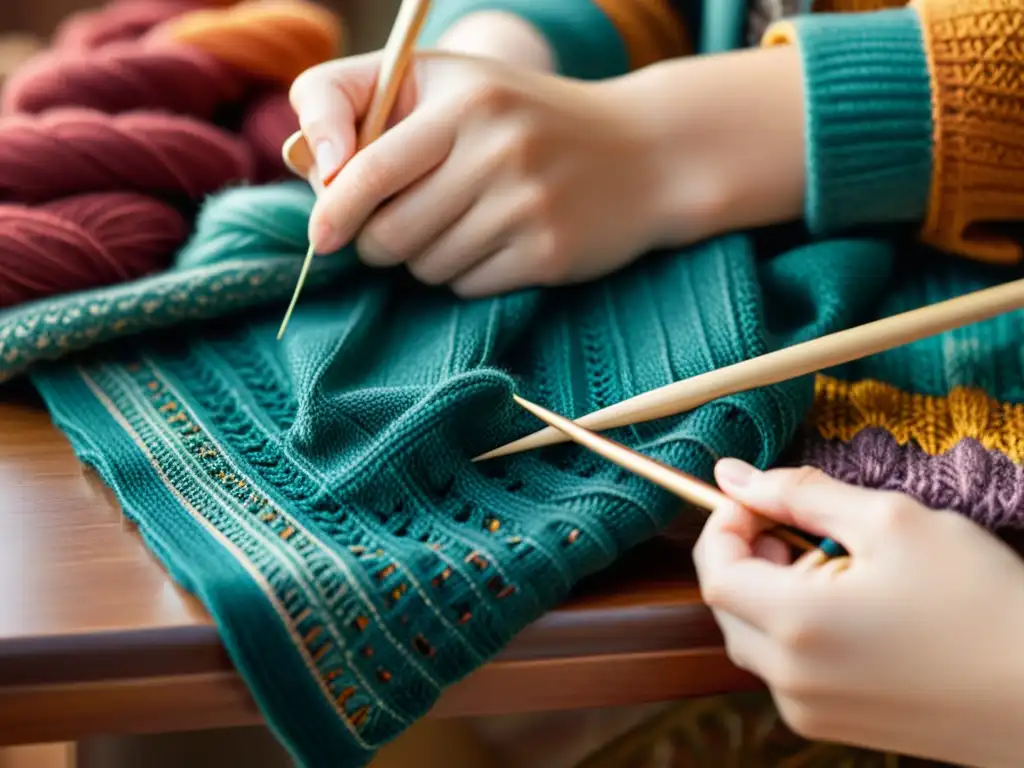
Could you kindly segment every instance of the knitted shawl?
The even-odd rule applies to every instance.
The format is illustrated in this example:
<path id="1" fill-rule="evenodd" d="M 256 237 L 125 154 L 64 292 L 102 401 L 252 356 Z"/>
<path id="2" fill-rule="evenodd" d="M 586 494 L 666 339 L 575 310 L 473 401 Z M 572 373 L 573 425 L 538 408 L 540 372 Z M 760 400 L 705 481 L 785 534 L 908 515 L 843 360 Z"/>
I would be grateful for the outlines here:
<path id="1" fill-rule="evenodd" d="M 357 767 L 429 709 L 443 689 L 490 659 L 522 628 L 565 598 L 576 583 L 663 528 L 682 507 L 659 489 L 572 445 L 476 464 L 469 457 L 540 426 L 509 398 L 514 390 L 563 414 L 580 415 L 655 387 L 1007 277 L 910 249 L 888 238 L 806 242 L 785 232 L 724 237 L 675 253 L 651 254 L 623 272 L 590 284 L 466 302 L 411 281 L 402 270 L 370 271 L 348 251 L 319 259 L 283 342 L 274 338 L 300 263 L 312 195 L 302 183 L 231 191 L 209 201 L 175 269 L 146 281 L 22 307 L 0 315 L 0 368 L 7 377 L 27 370 L 81 459 L 97 469 L 176 581 L 204 603 L 270 726 L 300 765 Z M 979 386 L 1004 402 L 1022 399 L 1019 316 L 1013 315 L 889 353 L 820 378 L 807 377 L 715 401 L 684 415 L 616 431 L 613 436 L 661 460 L 708 479 L 718 458 L 734 455 L 764 467 L 781 460 L 807 423 L 802 455 L 860 481 L 893 485 L 983 518 L 996 506 L 1016 509 L 1016 464 L 958 440 L 938 465 L 919 459 L 930 439 L 954 434 L 927 430 L 941 396 Z M 980 476 L 960 472 L 964 460 L 1011 467 L 986 502 L 964 506 Z M 929 398 L 852 394 L 848 382 L 867 375 L 879 393 L 915 386 Z M 894 408 L 922 428 L 900 433 L 875 423 Z M 947 407 L 960 426 L 981 412 Z M 878 467 L 899 467 L 889 478 Z"/>

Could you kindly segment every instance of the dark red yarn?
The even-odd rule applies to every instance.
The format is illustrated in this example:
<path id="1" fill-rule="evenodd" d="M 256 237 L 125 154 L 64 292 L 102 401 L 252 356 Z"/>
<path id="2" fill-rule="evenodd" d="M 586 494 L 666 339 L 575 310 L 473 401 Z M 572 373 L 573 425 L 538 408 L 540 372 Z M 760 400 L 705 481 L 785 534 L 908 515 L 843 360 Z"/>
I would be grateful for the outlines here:
<path id="1" fill-rule="evenodd" d="M 97 10 L 82 11 L 67 18 L 56 30 L 52 40 L 52 47 L 70 49 L 94 49 L 113 43 L 138 39 L 160 23 L 186 12 L 204 7 L 201 0 L 119 0 Z"/>
<path id="2" fill-rule="evenodd" d="M 238 73 L 205 52 L 186 46 L 165 45 L 157 49 L 148 49 L 135 42 L 111 44 L 99 51 L 54 49 L 39 54 L 14 73 L 5 84 L 2 100 L 2 113 L 38 113 L 57 108 L 72 107 L 88 108 L 112 114 L 134 110 L 155 110 L 209 119 L 222 104 L 240 99 L 243 92 L 243 79 Z"/>
<path id="3" fill-rule="evenodd" d="M 253 150 L 259 175 L 261 181 L 269 181 L 283 177 L 289 173 L 282 159 L 282 146 L 291 134 L 299 129 L 298 119 L 289 102 L 287 94 L 282 92 L 269 92 L 253 100 L 244 116 L 240 132 Z"/>
<path id="4" fill-rule="evenodd" d="M 9 116 L 0 120 L 0 201 L 41 202 L 84 192 L 132 190 L 162 196 L 184 196 L 196 200 L 227 186 L 253 179 L 254 163 L 251 150 L 243 140 L 209 124 L 182 117 L 149 113 L 127 113 L 116 117 L 88 110 L 53 110 L 38 116 Z"/>
<path id="5" fill-rule="evenodd" d="M 0 205 L 0 308 L 61 293 L 103 286 L 138 278 L 165 268 L 188 234 L 190 225 L 179 212 L 166 203 L 141 195 L 129 193 L 84 194 L 33 208 L 14 205 Z"/>

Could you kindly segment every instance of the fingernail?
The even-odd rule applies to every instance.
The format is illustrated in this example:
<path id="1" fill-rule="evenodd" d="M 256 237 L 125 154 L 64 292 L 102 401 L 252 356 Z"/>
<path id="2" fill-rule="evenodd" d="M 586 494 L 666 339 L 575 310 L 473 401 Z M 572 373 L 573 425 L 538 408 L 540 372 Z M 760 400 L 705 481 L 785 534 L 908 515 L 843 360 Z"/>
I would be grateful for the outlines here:
<path id="1" fill-rule="evenodd" d="M 320 177 L 325 187 L 337 172 L 341 164 L 341 157 L 332 143 L 327 140 L 321 140 L 316 143 L 315 154 L 317 169 Z"/>
<path id="2" fill-rule="evenodd" d="M 311 244 L 315 247 L 315 251 L 318 255 L 322 255 L 335 252 L 340 246 L 336 241 L 336 233 L 329 223 L 321 220 L 317 220 L 311 223 L 309 236 Z"/>
<path id="3" fill-rule="evenodd" d="M 718 462 L 715 469 L 715 473 L 720 482 L 724 481 L 729 484 L 736 487 L 741 487 L 750 483 L 759 472 L 756 468 L 741 460 L 730 458 L 726 458 Z"/>

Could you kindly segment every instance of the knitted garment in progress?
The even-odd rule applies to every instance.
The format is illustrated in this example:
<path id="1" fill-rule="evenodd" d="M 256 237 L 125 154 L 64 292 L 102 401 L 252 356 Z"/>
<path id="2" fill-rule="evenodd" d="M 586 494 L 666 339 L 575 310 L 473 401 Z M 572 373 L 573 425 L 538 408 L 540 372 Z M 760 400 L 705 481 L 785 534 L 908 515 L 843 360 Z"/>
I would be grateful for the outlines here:
<path id="1" fill-rule="evenodd" d="M 401 272 L 364 270 L 349 252 L 325 258 L 336 274 L 304 297 L 283 342 L 275 341 L 281 305 L 253 308 L 242 316 L 130 338 L 34 373 L 34 380 L 82 460 L 96 467 L 176 581 L 203 601 L 273 730 L 303 766 L 357 766 L 426 712 L 443 689 L 484 663 L 527 624 L 564 599 L 579 579 L 612 563 L 624 550 L 654 535 L 678 513 L 681 504 L 644 481 L 572 446 L 477 465 L 471 456 L 539 426 L 510 400 L 513 390 L 566 414 L 581 414 L 652 388 L 847 326 L 868 312 L 888 282 L 890 247 L 875 241 L 832 241 L 757 260 L 751 239 L 736 235 L 676 254 L 652 255 L 612 279 L 563 290 L 525 292 L 469 303 L 413 283 Z M 807 378 L 723 399 L 680 417 L 619 431 L 617 437 L 668 463 L 709 479 L 719 456 L 737 456 L 762 466 L 772 463 L 791 439 L 813 399 L 813 378 Z M 230 232 L 253 255 L 248 266 L 283 248 L 273 212 L 240 220 L 224 202 L 243 189 L 209 203 L 198 234 L 208 239 L 219 225 L 227 256 Z M 301 257 L 306 231 L 301 223 L 292 228 L 294 262 Z"/>

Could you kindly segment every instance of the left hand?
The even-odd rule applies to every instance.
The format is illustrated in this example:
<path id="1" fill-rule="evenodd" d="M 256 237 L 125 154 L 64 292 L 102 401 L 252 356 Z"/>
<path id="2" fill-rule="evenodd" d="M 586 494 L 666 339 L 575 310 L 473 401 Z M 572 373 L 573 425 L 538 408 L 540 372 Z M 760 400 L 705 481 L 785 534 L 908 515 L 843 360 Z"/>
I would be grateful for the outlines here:
<path id="1" fill-rule="evenodd" d="M 808 468 L 759 472 L 732 459 L 718 464 L 718 484 L 736 502 L 713 512 L 696 546 L 694 556 L 704 598 L 721 626 L 731 660 L 766 681 L 787 724 L 805 737 L 979 766 L 1024 766 L 1024 656 L 1024 562 L 988 532 L 956 513 L 931 511 L 906 496 L 850 487 Z M 790 565 L 787 547 L 763 534 L 774 521 L 838 540 L 850 554 L 849 567 L 810 569 Z"/>
<path id="2" fill-rule="evenodd" d="M 418 54 L 411 76 L 415 93 L 405 95 L 397 123 L 382 136 L 350 158 L 319 197 L 310 220 L 320 253 L 330 252 L 355 239 L 361 260 L 376 267 L 405 265 L 415 277 L 429 284 L 446 284 L 465 297 L 491 295 L 521 288 L 589 280 L 615 270 L 657 246 L 667 220 L 680 218 L 664 188 L 666 153 L 653 146 L 653 133 L 622 98 L 618 81 L 584 83 L 475 56 L 430 52 Z M 303 126 L 343 92 L 363 94 L 345 109 L 358 114 L 368 106 L 370 90 L 343 86 L 374 71 L 375 59 L 356 57 L 326 64 L 303 75 L 293 88 L 293 103 Z M 693 168 L 691 189 L 706 175 Z M 700 185 L 701 195 L 715 185 Z"/>

